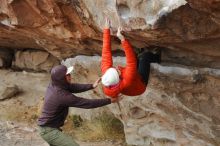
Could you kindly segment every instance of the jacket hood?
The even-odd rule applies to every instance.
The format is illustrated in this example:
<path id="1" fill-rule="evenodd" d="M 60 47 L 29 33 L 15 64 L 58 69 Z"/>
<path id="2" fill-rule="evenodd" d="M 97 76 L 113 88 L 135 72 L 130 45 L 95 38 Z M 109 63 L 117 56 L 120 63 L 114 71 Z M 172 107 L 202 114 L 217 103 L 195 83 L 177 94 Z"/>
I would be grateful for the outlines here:
<path id="1" fill-rule="evenodd" d="M 66 81 L 66 77 L 67 67 L 63 65 L 60 65 L 53 67 L 51 71 L 51 79 L 52 85 L 57 86 L 63 89 L 67 89 L 69 85 L 70 84 Z"/>

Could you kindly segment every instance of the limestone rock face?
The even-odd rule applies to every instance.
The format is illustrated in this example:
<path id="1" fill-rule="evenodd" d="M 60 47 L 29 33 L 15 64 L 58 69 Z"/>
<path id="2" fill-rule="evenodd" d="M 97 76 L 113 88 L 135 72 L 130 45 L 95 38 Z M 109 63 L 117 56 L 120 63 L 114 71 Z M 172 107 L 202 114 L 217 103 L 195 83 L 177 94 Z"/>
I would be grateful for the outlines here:
<path id="1" fill-rule="evenodd" d="M 33 50 L 29 50 L 25 51 L 17 51 L 15 55 L 15 61 L 13 63 L 13 67 L 16 68 L 21 69 L 25 69 L 37 71 L 45 71 L 49 72 L 53 66 L 58 65 L 59 63 L 58 59 L 53 56 L 47 52 L 43 51 Z"/>
<path id="2" fill-rule="evenodd" d="M 77 52 L 88 47 L 84 41 L 90 42 L 90 40 L 86 41 L 88 37 L 96 40 L 96 33 L 94 29 L 89 27 L 92 22 L 87 22 L 84 18 L 84 12 L 88 15 L 87 11 L 82 9 L 83 7 L 80 2 L 76 1 L 71 1 L 71 3 L 63 1 L 47 0 L 23 0 L 14 0 L 10 1 L 6 0 L 1 0 L 0 13 L 1 28 L 0 29 L 1 38 L 0 41 L 2 46 L 14 47 L 19 48 L 29 48 L 44 49 L 50 52 L 58 58 L 71 55 L 75 52 Z M 88 48 L 92 51 L 91 47 Z"/>
<path id="3" fill-rule="evenodd" d="M 44 49 L 56 57 L 60 59 L 79 54 L 85 54 L 90 55 L 100 53 L 102 46 L 102 32 L 105 16 L 108 16 L 111 21 L 113 34 L 115 37 L 115 31 L 120 24 L 124 29 L 124 33 L 131 42 L 134 47 L 142 47 L 155 46 L 164 47 L 163 49 L 168 58 L 163 61 L 188 65 L 219 68 L 220 54 L 219 43 L 220 31 L 219 0 L 155 0 L 101 0 L 35 0 L 0 0 L 0 46 L 5 46 L 13 48 L 27 48 Z M 112 46 L 114 50 L 119 48 L 119 43 L 114 37 L 112 41 Z M 191 59 L 194 57 L 200 59 Z"/>
<path id="4" fill-rule="evenodd" d="M 121 25 L 125 25 L 127 30 L 144 29 L 149 29 L 149 28 L 154 26 L 157 20 L 164 15 L 168 14 L 168 13 L 182 5 L 186 4 L 186 0 L 167 0 L 163 1 L 159 0 L 152 1 L 148 0 L 141 1 L 141 0 L 134 1 L 124 0 L 101 1 L 97 0 L 93 1 L 87 0 L 83 0 L 86 6 L 91 13 L 97 25 L 103 27 L 105 18 L 107 16 L 112 18 L 111 21 L 113 27 L 115 28 Z M 98 7 L 100 9 L 97 9 L 97 5 Z"/>
<path id="5" fill-rule="evenodd" d="M 126 139 L 127 143 L 140 146 L 159 146 L 163 145 L 168 146 L 178 146 L 182 145 L 199 146 L 216 146 L 220 145 L 220 132 L 219 128 L 220 120 L 220 70 L 207 68 L 189 68 L 185 66 L 176 66 L 152 64 L 152 70 L 148 87 L 145 93 L 139 96 L 131 97 L 124 96 L 123 100 L 120 103 L 120 107 L 116 104 L 112 104 L 108 106 L 110 112 L 111 112 L 123 122 Z M 96 71 L 100 70 L 100 57 L 96 56 L 92 57 L 78 56 L 73 59 L 69 59 L 62 63 L 68 66 L 73 65 L 74 69 L 73 80 L 81 83 L 94 82 L 101 74 Z M 79 109 L 72 108 L 70 113 L 79 114 L 84 118 L 90 118 L 107 109 L 104 108 L 96 109 L 96 111 Z M 104 98 L 101 85 L 93 91 L 86 92 L 80 96 L 88 98 Z M 121 57 L 115 57 L 114 60 L 115 66 L 125 64 L 125 58 Z"/>

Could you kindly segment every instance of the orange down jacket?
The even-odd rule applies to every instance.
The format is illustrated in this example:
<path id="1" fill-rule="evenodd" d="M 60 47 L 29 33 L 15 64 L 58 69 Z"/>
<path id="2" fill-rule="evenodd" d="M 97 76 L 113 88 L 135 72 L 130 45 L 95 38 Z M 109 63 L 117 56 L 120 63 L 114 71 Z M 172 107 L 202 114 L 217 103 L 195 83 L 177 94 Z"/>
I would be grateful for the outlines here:
<path id="1" fill-rule="evenodd" d="M 146 86 L 143 82 L 137 70 L 137 60 L 134 52 L 130 44 L 127 40 L 125 40 L 121 42 L 125 53 L 126 59 L 126 66 L 124 67 L 118 66 L 119 70 L 121 71 L 120 80 L 119 84 L 113 87 L 107 87 L 103 86 L 104 93 L 108 96 L 113 97 L 117 97 L 119 93 L 129 96 L 136 96 L 141 94 L 146 91 Z M 111 68 L 113 64 L 112 58 L 111 47 L 110 33 L 110 29 L 104 29 L 103 36 L 103 44 L 102 53 L 101 70 L 103 75 L 105 73 L 107 69 Z"/>

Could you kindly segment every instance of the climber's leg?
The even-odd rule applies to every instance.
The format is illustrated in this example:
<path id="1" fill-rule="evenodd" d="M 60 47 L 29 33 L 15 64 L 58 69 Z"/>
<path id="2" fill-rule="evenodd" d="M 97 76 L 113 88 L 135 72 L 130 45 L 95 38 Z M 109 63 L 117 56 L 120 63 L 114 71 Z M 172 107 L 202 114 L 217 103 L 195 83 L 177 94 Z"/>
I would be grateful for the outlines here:
<path id="1" fill-rule="evenodd" d="M 150 63 L 160 63 L 161 59 L 160 60 L 161 56 L 161 52 L 160 51 L 158 52 L 155 54 L 154 54 L 151 52 L 145 52 L 139 55 L 137 60 L 138 62 L 138 71 L 142 78 L 145 84 L 147 85 L 148 83 L 150 71 Z"/>

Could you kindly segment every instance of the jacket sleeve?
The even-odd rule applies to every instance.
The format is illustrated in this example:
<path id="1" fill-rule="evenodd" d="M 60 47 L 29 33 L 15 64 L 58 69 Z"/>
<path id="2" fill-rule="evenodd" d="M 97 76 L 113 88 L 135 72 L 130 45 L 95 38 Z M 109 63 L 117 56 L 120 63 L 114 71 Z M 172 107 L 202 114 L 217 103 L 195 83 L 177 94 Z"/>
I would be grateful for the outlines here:
<path id="1" fill-rule="evenodd" d="M 111 104 L 111 100 L 107 98 L 103 99 L 89 99 L 78 97 L 70 93 L 66 93 L 64 97 L 62 98 L 61 99 L 60 104 L 64 106 L 74 107 L 88 109 L 100 107 L 110 104 Z"/>
<path id="2" fill-rule="evenodd" d="M 69 87 L 69 91 L 72 93 L 78 93 L 86 91 L 93 89 L 93 88 L 92 84 L 82 84 L 72 83 L 74 84 L 70 84 Z"/>
<path id="3" fill-rule="evenodd" d="M 133 50 L 133 49 L 130 44 L 127 40 L 123 40 L 125 41 L 122 41 L 122 47 L 124 48 L 126 59 L 126 64 L 125 73 L 123 77 L 122 84 L 123 84 L 123 88 L 125 88 L 133 83 L 133 81 L 135 78 L 135 77 L 137 70 L 137 61 L 136 56 Z"/>
<path id="4" fill-rule="evenodd" d="M 107 69 L 111 67 L 112 67 L 113 62 L 112 61 L 111 45 L 110 34 L 110 29 L 104 29 L 103 34 L 103 44 L 102 53 L 101 68 L 102 74 L 104 74 Z"/>

